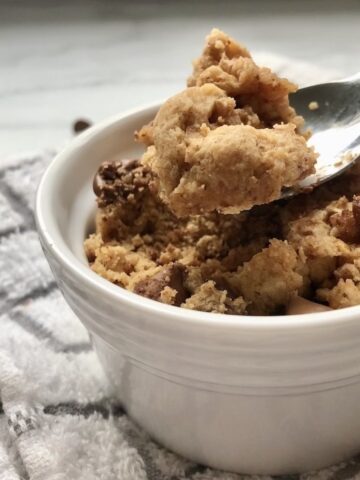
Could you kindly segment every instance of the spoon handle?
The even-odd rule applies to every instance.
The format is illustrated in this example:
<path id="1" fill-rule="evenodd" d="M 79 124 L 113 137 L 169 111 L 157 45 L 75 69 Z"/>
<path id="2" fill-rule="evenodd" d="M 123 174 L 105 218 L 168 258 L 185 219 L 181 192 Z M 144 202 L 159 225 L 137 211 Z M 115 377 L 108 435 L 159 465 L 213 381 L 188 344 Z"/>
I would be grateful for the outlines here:
<path id="1" fill-rule="evenodd" d="M 347 82 L 356 83 L 360 82 L 360 72 L 358 72 L 353 75 L 349 77 L 345 77 L 347 78 L 341 80 L 341 82 Z"/>

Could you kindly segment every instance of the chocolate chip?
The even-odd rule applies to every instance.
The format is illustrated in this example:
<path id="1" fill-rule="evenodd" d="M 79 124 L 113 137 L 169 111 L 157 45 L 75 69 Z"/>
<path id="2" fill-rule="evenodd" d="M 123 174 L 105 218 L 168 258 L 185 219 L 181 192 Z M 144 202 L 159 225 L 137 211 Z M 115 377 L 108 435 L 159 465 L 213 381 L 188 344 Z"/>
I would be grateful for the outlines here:
<path id="1" fill-rule="evenodd" d="M 134 169 L 140 166 L 140 162 L 139 159 L 122 159 L 121 162 L 121 168 L 122 168 L 129 171 Z"/>
<path id="2" fill-rule="evenodd" d="M 352 210 L 344 210 L 340 213 L 333 214 L 330 218 L 330 223 L 335 229 L 335 235 L 339 238 L 345 242 L 350 243 L 360 243 L 360 196 L 354 196 L 352 204 Z"/>
<path id="3" fill-rule="evenodd" d="M 77 134 L 87 129 L 92 125 L 91 122 L 85 119 L 77 119 L 73 124 L 73 132 Z"/>
<path id="4" fill-rule="evenodd" d="M 358 225 L 360 229 L 360 196 L 354 196 L 353 199 L 352 205 L 352 209 L 353 215 L 357 225 Z"/>
<path id="5" fill-rule="evenodd" d="M 189 295 L 184 285 L 186 269 L 181 263 L 173 263 L 168 265 L 167 265 L 159 272 L 153 276 L 142 280 L 135 285 L 134 292 L 151 299 L 159 301 L 161 297 L 161 293 L 165 287 L 169 287 L 177 292 L 174 301 L 174 305 L 179 306 L 184 302 Z"/>
<path id="6" fill-rule="evenodd" d="M 122 159 L 124 160 L 111 162 L 106 161 L 101 164 L 93 180 L 93 188 L 94 192 L 98 198 L 99 207 L 103 207 L 118 200 L 135 201 L 135 195 L 140 196 L 144 193 L 144 188 L 149 186 L 150 178 L 150 172 L 142 165 L 138 159 Z"/>
<path id="7" fill-rule="evenodd" d="M 235 290 L 225 278 L 219 276 L 219 277 L 214 278 L 216 288 L 219 290 L 228 292 L 227 293 L 228 297 L 232 299 L 232 300 L 236 299 L 239 295 Z"/>
<path id="8" fill-rule="evenodd" d="M 116 177 L 116 170 L 112 164 L 108 162 L 104 162 L 99 168 L 93 180 L 93 190 L 96 195 L 100 196 L 103 190 L 106 186 L 106 180 L 114 180 Z"/>

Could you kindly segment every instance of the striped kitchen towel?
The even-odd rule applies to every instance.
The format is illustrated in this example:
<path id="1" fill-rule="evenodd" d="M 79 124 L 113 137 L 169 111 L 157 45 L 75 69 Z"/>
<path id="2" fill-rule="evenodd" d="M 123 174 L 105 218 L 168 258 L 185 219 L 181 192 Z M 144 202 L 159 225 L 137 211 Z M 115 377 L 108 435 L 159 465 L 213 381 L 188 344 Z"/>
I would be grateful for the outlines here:
<path id="1" fill-rule="evenodd" d="M 91 346 L 86 330 L 65 303 L 57 287 L 41 250 L 35 229 L 33 215 L 34 193 L 42 173 L 53 157 L 53 151 L 14 159 L 0 167 L 0 356 L 0 480 L 30 479 L 35 480 L 132 480 L 229 479 L 261 478 L 257 476 L 243 476 L 217 471 L 188 461 L 163 448 L 152 440 L 129 419 L 116 399 Z M 360 457 L 325 470 L 286 478 L 316 479 L 320 480 L 360 478 Z M 284 75 L 298 76 L 302 69 L 298 65 L 296 71 L 278 60 L 278 68 Z"/>

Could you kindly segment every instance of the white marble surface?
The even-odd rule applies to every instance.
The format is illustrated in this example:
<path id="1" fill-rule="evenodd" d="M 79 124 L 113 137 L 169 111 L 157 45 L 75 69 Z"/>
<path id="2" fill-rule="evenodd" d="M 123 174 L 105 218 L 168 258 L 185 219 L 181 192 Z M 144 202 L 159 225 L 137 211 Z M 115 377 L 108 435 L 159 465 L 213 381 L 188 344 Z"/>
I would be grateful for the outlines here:
<path id="1" fill-rule="evenodd" d="M 96 0 L 69 2 L 0 0 L 0 162 L 7 161 L 11 155 L 41 148 L 59 146 L 71 136 L 71 122 L 80 116 L 96 121 L 122 110 L 165 97 L 181 88 L 190 70 L 190 60 L 199 54 L 205 34 L 214 26 L 220 27 L 243 42 L 256 53 L 258 60 L 284 70 L 283 56 L 290 56 L 301 63 L 289 72 L 304 82 L 314 78 L 320 79 L 352 74 L 360 68 L 360 4 L 359 0 L 325 1 L 317 0 L 297 2 L 283 0 L 213 1 L 104 1 Z M 316 65 L 309 73 L 308 62 Z M 274 52 L 275 57 L 263 52 Z"/>

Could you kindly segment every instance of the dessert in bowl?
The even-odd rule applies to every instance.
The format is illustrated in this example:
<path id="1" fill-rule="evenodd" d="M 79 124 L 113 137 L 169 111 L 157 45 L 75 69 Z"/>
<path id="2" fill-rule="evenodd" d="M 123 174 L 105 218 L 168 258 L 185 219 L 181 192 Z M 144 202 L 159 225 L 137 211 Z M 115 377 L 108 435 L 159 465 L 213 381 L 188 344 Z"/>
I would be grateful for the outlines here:
<path id="1" fill-rule="evenodd" d="M 82 134 L 55 159 L 45 174 L 38 191 L 36 213 L 39 232 L 43 248 L 66 300 L 88 329 L 99 357 L 129 415 L 162 444 L 192 460 L 218 468 L 238 472 L 276 474 L 300 472 L 329 465 L 357 453 L 360 448 L 360 360 L 359 337 L 360 329 L 356 271 L 357 227 L 356 170 L 312 193 L 287 202 L 257 206 L 249 212 L 244 210 L 244 198 L 232 193 L 216 212 L 207 195 L 196 197 L 189 208 L 162 173 L 163 156 L 158 156 L 159 145 L 151 123 L 161 106 L 155 105 L 123 114 L 101 123 Z M 198 152 L 198 135 L 209 135 L 225 126 L 242 126 L 242 124 L 222 125 L 186 128 L 185 145 Z M 323 312 L 290 316 L 297 293 L 315 303 Z M 290 128 L 309 161 L 290 182 L 311 170 L 312 151 L 308 151 L 298 124 Z M 193 182 L 191 170 L 180 167 L 177 173 L 186 192 Z M 134 131 L 149 144 L 145 162 L 138 162 L 144 151 L 133 139 Z M 284 179 L 265 195 L 271 200 L 279 194 L 280 184 L 289 182 Z M 98 172 L 95 184 L 99 205 L 96 210 L 92 188 L 94 173 Z M 206 182 L 208 169 L 204 168 L 195 181 Z M 240 113 L 234 112 L 231 121 L 239 121 Z M 263 202 L 259 195 L 252 200 L 254 204 Z"/>

